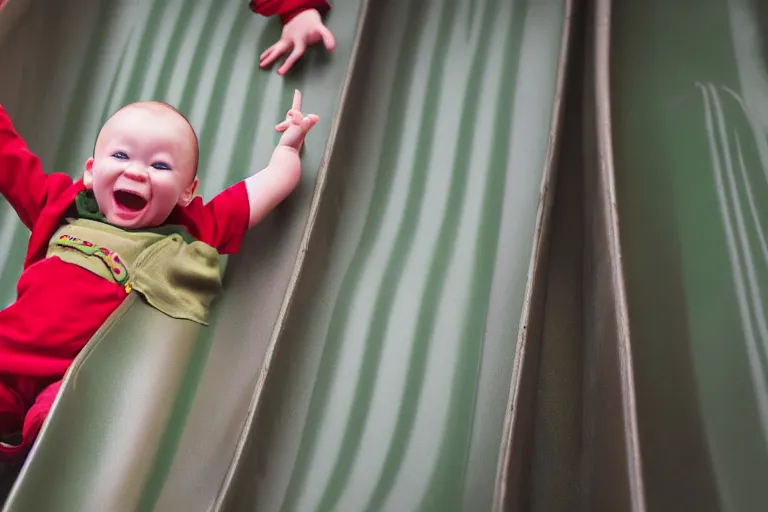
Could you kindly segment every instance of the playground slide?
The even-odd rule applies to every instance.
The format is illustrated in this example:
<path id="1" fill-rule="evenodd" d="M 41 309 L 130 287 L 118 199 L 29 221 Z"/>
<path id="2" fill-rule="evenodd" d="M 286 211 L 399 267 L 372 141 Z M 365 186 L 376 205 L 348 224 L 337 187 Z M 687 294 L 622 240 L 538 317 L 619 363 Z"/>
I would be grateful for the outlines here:
<path id="1" fill-rule="evenodd" d="M 360 56 L 366 56 L 350 85 L 353 90 L 342 113 L 337 141 L 330 156 L 328 179 L 306 256 L 262 394 L 249 426 L 248 441 L 239 453 L 225 491 L 224 510 L 487 510 L 491 509 L 505 413 L 517 347 L 540 198 L 549 196 L 549 187 L 542 187 L 548 156 L 566 8 L 566 2 L 449 1 L 417 2 L 398 0 L 374 7 L 363 29 Z"/>
<path id="2" fill-rule="evenodd" d="M 257 53 L 279 35 L 279 26 L 252 15 L 237 1 L 84 0 L 70 3 L 29 0 L 30 6 L 6 35 L 0 53 L 0 98 L 48 169 L 78 173 L 102 120 L 121 103 L 149 96 L 170 101 L 189 114 L 200 135 L 202 192 L 205 197 L 264 165 L 276 138 L 271 129 L 283 115 L 295 86 L 303 89 L 306 107 L 322 117 L 307 143 L 302 184 L 295 194 L 249 236 L 241 253 L 228 260 L 224 294 L 209 329 L 169 319 L 136 300 L 78 357 L 51 417 L 8 499 L 5 510 L 242 510 L 488 509 L 492 505 L 516 353 L 521 353 L 531 264 L 536 261 L 544 204 L 549 201 L 553 123 L 567 13 L 565 1 L 437 0 L 426 2 L 337 0 L 329 20 L 339 46 L 331 57 L 314 52 L 288 79 L 257 69 Z M 5 202 L 0 218 L 0 299 L 11 302 L 27 235 Z"/>
<path id="3" fill-rule="evenodd" d="M 756 0 L 664 1 L 600 0 L 601 5 L 610 9 L 610 62 L 612 134 L 621 240 L 636 382 L 637 410 L 647 504 L 650 510 L 762 510 L 768 500 L 768 352 L 768 58 L 768 3 Z"/>

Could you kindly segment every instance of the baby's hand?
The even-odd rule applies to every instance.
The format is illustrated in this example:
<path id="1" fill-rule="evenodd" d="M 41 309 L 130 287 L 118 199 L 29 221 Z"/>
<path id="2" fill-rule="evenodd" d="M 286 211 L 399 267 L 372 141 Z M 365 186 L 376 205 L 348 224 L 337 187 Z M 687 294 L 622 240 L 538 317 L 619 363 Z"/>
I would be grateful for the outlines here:
<path id="1" fill-rule="evenodd" d="M 311 114 L 304 116 L 301 111 L 302 96 L 299 90 L 295 90 L 292 107 L 287 113 L 286 120 L 276 125 L 275 130 L 282 133 L 278 146 L 287 146 L 299 151 L 303 143 L 305 137 L 309 130 L 319 121 L 319 117 L 315 114 Z"/>
<path id="2" fill-rule="evenodd" d="M 297 15 L 284 26 L 280 40 L 265 51 L 260 58 L 260 66 L 264 68 L 268 67 L 279 57 L 287 52 L 292 51 L 278 71 L 279 74 L 284 75 L 304 53 L 307 46 L 323 42 L 326 49 L 331 52 L 335 46 L 334 36 L 324 24 L 318 11 L 314 9 L 307 9 Z"/>

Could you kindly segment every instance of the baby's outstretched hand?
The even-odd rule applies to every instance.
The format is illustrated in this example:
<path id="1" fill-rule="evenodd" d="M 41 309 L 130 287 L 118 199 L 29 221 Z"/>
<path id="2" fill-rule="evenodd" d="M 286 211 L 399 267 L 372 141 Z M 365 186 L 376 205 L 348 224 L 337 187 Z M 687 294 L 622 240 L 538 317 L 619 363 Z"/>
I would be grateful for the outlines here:
<path id="1" fill-rule="evenodd" d="M 302 96 L 300 91 L 296 90 L 294 95 L 292 107 L 287 113 L 286 120 L 276 125 L 275 130 L 282 133 L 278 146 L 285 146 L 300 150 L 306 135 L 311 128 L 319 121 L 319 117 L 315 114 L 311 114 L 304 116 L 301 111 Z"/>
<path id="2" fill-rule="evenodd" d="M 307 9 L 297 15 L 284 26 L 280 40 L 261 54 L 260 61 L 260 66 L 265 68 L 271 65 L 277 58 L 290 51 L 289 56 L 278 70 L 278 74 L 284 75 L 305 52 L 308 46 L 322 42 L 328 51 L 332 51 L 335 46 L 335 40 L 333 34 L 324 24 L 318 11 L 314 9 Z"/>

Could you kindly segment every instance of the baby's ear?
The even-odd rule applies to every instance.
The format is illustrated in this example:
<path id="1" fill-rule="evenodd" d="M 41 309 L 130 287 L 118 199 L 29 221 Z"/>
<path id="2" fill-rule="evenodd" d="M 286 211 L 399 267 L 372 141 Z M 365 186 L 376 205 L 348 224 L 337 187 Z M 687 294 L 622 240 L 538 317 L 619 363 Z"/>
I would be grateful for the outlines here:
<path id="1" fill-rule="evenodd" d="M 177 204 L 181 207 L 185 207 L 189 205 L 194 197 L 195 192 L 197 188 L 199 182 L 198 178 L 195 177 L 193 181 L 188 188 L 184 190 Z"/>
<path id="2" fill-rule="evenodd" d="M 93 186 L 93 170 L 92 172 L 94 161 L 93 156 L 86 161 L 84 168 L 83 182 L 86 189 L 91 190 Z"/>

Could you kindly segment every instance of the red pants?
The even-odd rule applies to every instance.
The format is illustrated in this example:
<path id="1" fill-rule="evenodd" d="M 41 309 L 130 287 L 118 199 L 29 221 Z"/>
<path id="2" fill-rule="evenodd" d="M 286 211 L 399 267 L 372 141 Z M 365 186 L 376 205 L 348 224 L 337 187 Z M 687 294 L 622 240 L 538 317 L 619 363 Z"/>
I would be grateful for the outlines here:
<path id="1" fill-rule="evenodd" d="M 0 445 L 0 460 L 4 462 L 12 462 L 24 456 L 31 446 L 40 430 L 60 388 L 61 381 L 56 382 L 44 388 L 42 392 L 39 391 L 40 383 L 34 379 L 26 378 L 2 378 L 0 382 L 0 429 L 4 434 L 21 430 L 21 444 L 11 446 L 7 445 Z M 19 419 L 23 420 L 23 425 L 19 424 Z M 32 407 L 27 405 L 34 400 Z"/>
<path id="2" fill-rule="evenodd" d="M 75 357 L 109 316 L 124 300 L 126 293 L 122 287 L 75 265 L 64 263 L 57 256 L 34 263 L 22 275 L 18 284 L 18 298 L 13 304 L 0 312 L 0 435 L 22 432 L 22 444 L 15 446 L 0 445 L 0 461 L 14 461 L 24 456 L 33 443 L 57 395 L 64 374 Z"/>

